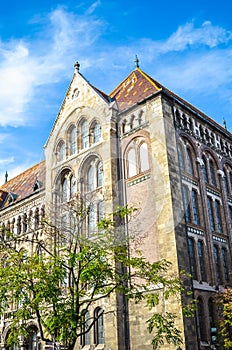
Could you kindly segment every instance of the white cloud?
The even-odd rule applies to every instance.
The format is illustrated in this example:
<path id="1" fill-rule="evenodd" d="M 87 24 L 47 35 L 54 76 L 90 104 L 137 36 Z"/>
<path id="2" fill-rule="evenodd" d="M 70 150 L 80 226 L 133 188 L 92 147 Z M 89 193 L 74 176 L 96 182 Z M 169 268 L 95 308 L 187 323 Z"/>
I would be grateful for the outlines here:
<path id="1" fill-rule="evenodd" d="M 228 41 L 232 39 L 232 33 L 218 26 L 213 26 L 210 21 L 205 21 L 200 28 L 194 28 L 194 23 L 192 22 L 179 27 L 176 32 L 172 34 L 168 40 L 160 46 L 160 52 L 164 53 L 172 51 L 181 51 L 185 50 L 190 46 L 195 46 L 199 47 L 200 45 L 204 45 L 210 47 L 208 48 L 213 48 L 223 43 L 228 43 Z"/>
<path id="2" fill-rule="evenodd" d="M 27 123 L 29 118 L 33 119 L 33 113 L 29 115 L 24 113 L 26 108 L 33 98 L 35 93 L 35 89 L 49 84 L 53 84 L 60 81 L 70 73 L 70 67 L 73 67 L 74 62 L 78 56 L 83 57 L 85 50 L 89 48 L 93 43 L 97 39 L 103 25 L 101 21 L 95 20 L 88 16 L 75 16 L 74 14 L 65 12 L 61 7 L 48 15 L 48 27 L 44 29 L 45 34 L 41 43 L 41 38 L 36 38 L 32 41 L 28 42 L 21 40 L 15 40 L 7 42 L 0 42 L 0 125 L 4 126 L 8 125 L 15 126 L 23 125 Z"/>

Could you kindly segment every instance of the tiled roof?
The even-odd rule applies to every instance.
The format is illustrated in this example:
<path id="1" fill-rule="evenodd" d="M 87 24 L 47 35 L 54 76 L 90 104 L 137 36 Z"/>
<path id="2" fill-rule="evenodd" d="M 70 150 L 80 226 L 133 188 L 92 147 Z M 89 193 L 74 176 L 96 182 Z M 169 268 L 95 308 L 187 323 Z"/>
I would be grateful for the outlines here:
<path id="1" fill-rule="evenodd" d="M 119 110 L 121 111 L 126 109 L 140 101 L 150 96 L 161 89 L 163 87 L 157 82 L 156 82 L 139 68 L 137 68 L 131 72 L 129 76 L 121 83 L 110 93 L 110 97 L 116 101 L 118 105 Z"/>
<path id="2" fill-rule="evenodd" d="M 39 163 L 26 170 L 17 176 L 11 179 L 1 186 L 0 187 L 0 208 L 6 206 L 8 201 L 7 198 L 10 195 L 15 203 L 29 196 L 34 193 L 36 189 L 40 188 L 44 188 L 45 184 L 45 170 L 46 172 L 45 164 L 45 160 Z"/>

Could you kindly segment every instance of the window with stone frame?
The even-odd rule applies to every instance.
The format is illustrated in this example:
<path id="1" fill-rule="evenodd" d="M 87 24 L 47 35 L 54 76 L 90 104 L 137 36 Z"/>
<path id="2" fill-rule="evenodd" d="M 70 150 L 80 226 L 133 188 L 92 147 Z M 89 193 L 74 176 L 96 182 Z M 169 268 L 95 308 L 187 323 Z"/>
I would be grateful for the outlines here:
<path id="1" fill-rule="evenodd" d="M 81 132 L 81 149 L 85 149 L 89 147 L 89 128 L 88 123 L 86 119 L 83 119 L 80 126 Z"/>
<path id="2" fill-rule="evenodd" d="M 232 194 L 232 167 L 228 164 L 226 164 L 223 169 L 224 171 L 224 179 L 223 177 L 225 188 L 227 195 L 231 196 Z"/>
<path id="3" fill-rule="evenodd" d="M 77 150 L 77 131 L 75 125 L 71 125 L 68 131 L 68 136 L 69 150 L 69 154 L 70 156 L 75 154 Z"/>
<path id="4" fill-rule="evenodd" d="M 90 319 L 90 315 L 88 310 L 83 310 L 82 313 L 82 318 L 81 333 L 82 333 L 80 341 L 81 345 L 81 346 L 90 345 L 90 330 L 89 330 L 91 322 Z"/>
<path id="5" fill-rule="evenodd" d="M 91 192 L 95 190 L 103 185 L 103 169 L 102 162 L 98 159 L 96 158 L 92 160 L 92 161 L 89 165 L 87 171 L 87 192 Z"/>
<path id="6" fill-rule="evenodd" d="M 223 269 L 224 277 L 225 282 L 229 282 L 229 275 L 228 258 L 228 253 L 226 248 L 224 247 L 221 248 L 222 265 Z"/>
<path id="7" fill-rule="evenodd" d="M 63 140 L 59 140 L 61 141 L 58 143 L 56 154 L 57 154 L 57 161 L 60 162 L 64 160 L 65 160 L 66 156 L 66 149 L 65 142 Z"/>
<path id="8" fill-rule="evenodd" d="M 93 143 L 96 143 L 100 141 L 101 139 L 101 126 L 98 122 L 94 122 L 93 126 L 92 127 L 93 139 Z"/>
<path id="9" fill-rule="evenodd" d="M 94 320 L 95 318 L 94 326 L 94 343 L 97 344 L 103 344 L 105 343 L 104 328 L 104 322 L 103 309 L 99 307 L 97 307 L 94 311 Z"/>
<path id="10" fill-rule="evenodd" d="M 185 219 L 187 223 L 191 223 L 195 225 L 200 225 L 199 203 L 199 198 L 197 189 L 191 188 L 193 189 L 189 189 L 188 186 L 184 185 L 182 187 L 182 194 L 184 210 L 185 215 Z"/>
<path id="11" fill-rule="evenodd" d="M 201 276 L 200 280 L 202 281 L 206 281 L 207 280 L 206 277 L 205 260 L 205 259 L 204 242 L 202 240 L 198 240 L 197 245 L 198 255 L 200 271 Z"/>
<path id="12" fill-rule="evenodd" d="M 131 141 L 128 146 L 125 154 L 126 168 L 126 177 L 129 178 L 138 175 L 147 171 L 150 170 L 150 164 L 148 146 L 144 139 L 141 137 L 137 137 Z"/>
<path id="13" fill-rule="evenodd" d="M 220 253 L 218 245 L 214 245 L 213 249 L 214 257 L 215 268 L 216 274 L 216 279 L 218 285 L 219 283 L 219 286 L 222 282 L 221 266 L 220 261 Z"/>
<path id="14" fill-rule="evenodd" d="M 189 237 L 188 240 L 188 247 L 190 263 L 191 274 L 193 279 L 196 280 L 197 278 L 197 271 L 196 264 L 195 247 L 195 243 L 193 238 Z"/>
<path id="15" fill-rule="evenodd" d="M 207 151 L 202 157 L 203 164 L 202 169 L 203 175 L 205 182 L 205 183 L 209 184 L 214 187 L 218 187 L 219 185 L 218 177 L 217 172 L 218 168 L 216 162 L 212 156 Z"/>
<path id="16" fill-rule="evenodd" d="M 64 203 L 74 198 L 76 192 L 75 179 L 73 175 L 69 170 L 66 171 L 65 170 L 61 176 L 61 188 L 60 193 L 61 203 Z"/>

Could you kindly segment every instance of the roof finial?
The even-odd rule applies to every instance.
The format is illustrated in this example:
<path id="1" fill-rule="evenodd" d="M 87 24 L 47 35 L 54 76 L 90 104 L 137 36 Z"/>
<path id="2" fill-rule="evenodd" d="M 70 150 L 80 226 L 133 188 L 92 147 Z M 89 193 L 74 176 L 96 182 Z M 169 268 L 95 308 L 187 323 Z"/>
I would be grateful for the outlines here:
<path id="1" fill-rule="evenodd" d="M 79 72 L 80 65 L 78 61 L 76 61 L 74 65 L 74 68 Z"/>
<path id="2" fill-rule="evenodd" d="M 8 174 L 6 170 L 5 177 L 5 184 L 8 180 Z"/>
<path id="3" fill-rule="evenodd" d="M 224 128 L 227 130 L 227 126 L 226 121 L 223 117 L 223 122 L 222 120 Z"/>
<path id="4" fill-rule="evenodd" d="M 136 54 L 135 56 L 135 61 L 134 59 L 135 65 L 136 66 L 134 67 L 139 68 L 139 60 Z"/>

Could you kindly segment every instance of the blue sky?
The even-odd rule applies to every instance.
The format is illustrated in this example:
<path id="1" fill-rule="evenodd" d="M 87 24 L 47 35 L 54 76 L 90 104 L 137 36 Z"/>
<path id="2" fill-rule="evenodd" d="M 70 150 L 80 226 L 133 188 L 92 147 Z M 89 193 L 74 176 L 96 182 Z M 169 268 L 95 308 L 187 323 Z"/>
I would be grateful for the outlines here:
<path id="1" fill-rule="evenodd" d="M 225 118 L 228 130 L 232 131 L 232 23 L 231 19 L 232 5 L 231 0 L 221 0 L 220 3 L 206 0 L 184 1 L 173 0 L 159 1 L 150 0 L 138 1 L 106 0 L 86 1 L 70 0 L 61 2 L 49 0 L 17 1 L 1 2 L 0 21 L 0 183 L 3 183 L 6 170 L 11 178 L 32 165 L 44 159 L 43 148 L 59 109 L 74 71 L 73 64 L 77 59 L 81 65 L 80 72 L 95 86 L 108 93 L 134 69 L 134 56 L 138 55 L 140 62 L 140 68 L 167 87 L 220 123 Z"/>

